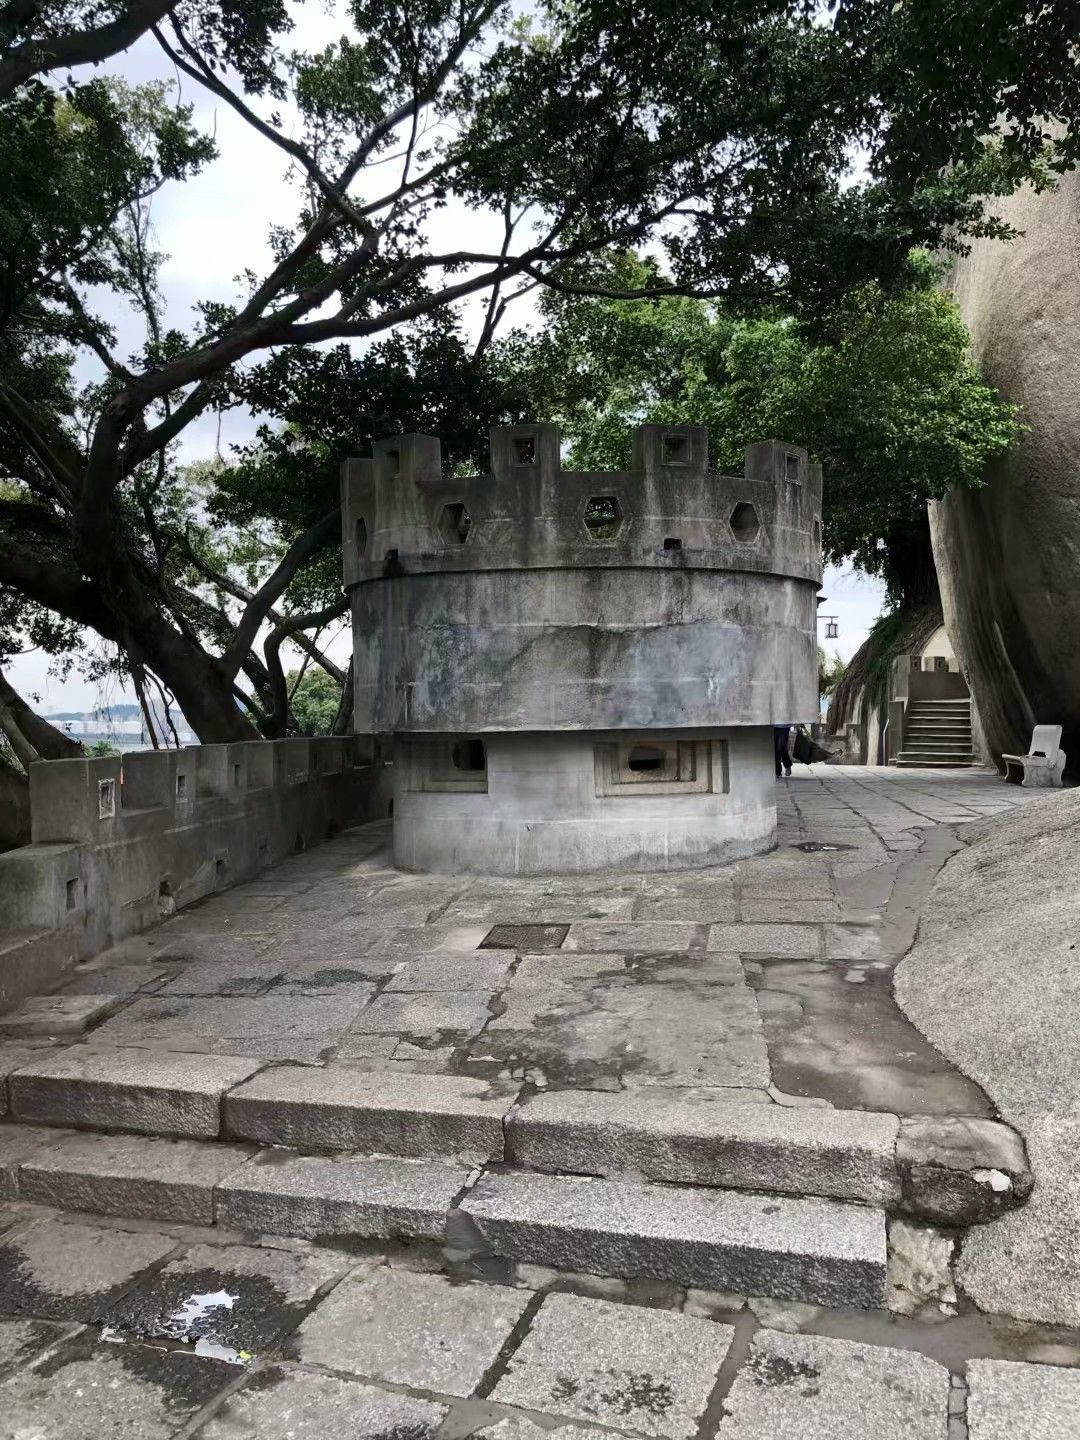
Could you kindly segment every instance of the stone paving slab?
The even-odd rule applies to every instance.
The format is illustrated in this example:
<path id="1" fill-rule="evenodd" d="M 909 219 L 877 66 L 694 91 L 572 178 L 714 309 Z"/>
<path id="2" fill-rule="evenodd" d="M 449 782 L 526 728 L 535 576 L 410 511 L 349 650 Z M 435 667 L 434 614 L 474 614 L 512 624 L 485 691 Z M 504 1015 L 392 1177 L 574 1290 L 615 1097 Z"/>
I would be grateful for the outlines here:
<path id="1" fill-rule="evenodd" d="M 64 995 L 129 995 L 145 989 L 155 989 L 160 981 L 171 973 L 168 967 L 134 963 L 129 965 L 95 966 L 79 969 L 71 980 L 64 987 Z"/>
<path id="2" fill-rule="evenodd" d="M 1080 1431 L 1080 1370 L 1058 1366 L 987 1360 L 971 1360 L 967 1367 L 968 1390 L 967 1415 L 969 1440 L 1075 1440 Z"/>
<path id="3" fill-rule="evenodd" d="M 732 1328 L 705 1320 L 570 1295 L 553 1295 L 546 1298 L 491 1397 L 497 1401 L 671 1440 L 693 1440 L 734 1333 Z"/>
<path id="4" fill-rule="evenodd" d="M 0 1014 L 0 1034 L 18 1038 L 29 1037 L 74 1037 L 82 1034 L 110 1014 L 124 1000 L 122 996 L 104 994 L 83 995 L 65 994 L 30 997 L 11 1009 Z"/>
<path id="5" fill-rule="evenodd" d="M 886 1247 L 883 1211 L 832 1200 L 759 1195 L 516 1172 L 484 1175 L 459 1204 L 493 1253 L 522 1262 L 605 1275 L 659 1279 L 706 1289 L 764 1295 L 821 1304 L 879 1307 L 884 1297 Z"/>
<path id="6" fill-rule="evenodd" d="M 73 1333 L 73 1326 L 47 1321 L 22 1319 L 18 1320 L 0 1320 L 0 1379 L 23 1367 L 44 1350 L 59 1343 Z"/>
<path id="7" fill-rule="evenodd" d="M 0 1313 L 52 1320 L 80 1322 L 101 1321 L 112 1304 L 144 1269 L 163 1260 L 177 1247 L 174 1238 L 148 1230 L 130 1231 L 85 1222 L 43 1218 L 30 1220 L 0 1238 Z"/>
<path id="8" fill-rule="evenodd" d="M 198 1429 L 199 1440 L 239 1440 L 257 1436 L 257 1440 L 359 1440 L 432 1440 L 447 1414 L 447 1406 L 411 1396 L 386 1392 L 371 1386 L 327 1375 L 277 1368 L 258 1373 L 241 1391 L 230 1396 L 212 1418 Z"/>
<path id="9" fill-rule="evenodd" d="M 773 923 L 769 924 L 721 924 L 710 926 L 706 948 L 751 956 L 778 956 L 798 958 L 817 958 L 821 953 L 821 936 L 818 926 Z"/>
<path id="10" fill-rule="evenodd" d="M 130 1135 L 102 1135 L 86 1133 L 70 1135 L 48 1150 L 38 1152 L 21 1165 L 19 1176 L 20 1198 L 70 1211 L 117 1215 L 129 1218 L 210 1225 L 213 1221 L 213 1190 L 220 1181 L 243 1165 L 251 1155 L 251 1147 Z"/>
<path id="11" fill-rule="evenodd" d="M 364 1035 L 374 1033 L 388 1033 L 423 1039 L 454 1035 L 463 1039 L 478 1034 L 491 1017 L 489 1006 L 490 993 L 469 991 L 461 993 L 417 993 L 381 994 L 352 1023 L 349 1035 Z M 339 1051 L 344 1057 L 350 1054 L 350 1040 L 346 1036 Z"/>
<path id="12" fill-rule="evenodd" d="M 449 1395 L 469 1396 L 477 1389 L 530 1302 L 530 1292 L 495 1285 L 461 1286 L 441 1275 L 384 1268 L 346 1278 L 303 1323 L 297 1336 L 296 1349 L 300 1359 L 336 1370 Z"/>
<path id="13" fill-rule="evenodd" d="M 513 961 L 510 952 L 482 952 L 468 957 L 445 956 L 427 957 L 404 962 L 391 975 L 385 987 L 386 992 L 440 992 L 475 991 L 489 995 L 502 987 Z"/>
<path id="14" fill-rule="evenodd" d="M 277 994 L 249 998 L 223 997 L 138 999 L 95 1032 L 96 1043 L 268 1058 L 320 1059 L 324 1052 L 337 1044 L 366 1001 L 368 992 L 362 987 L 348 995 L 288 996 Z"/>
<path id="15" fill-rule="evenodd" d="M 949 1373 L 943 1366 L 914 1352 L 817 1337 L 759 1331 L 724 1403 L 724 1415 L 715 1440 L 871 1440 L 947 1440 Z M 1028 1440 L 1028 1432 L 1014 1432 L 1008 1440 Z"/>
<path id="16" fill-rule="evenodd" d="M 348 1068 L 281 1067 L 269 1069 L 236 1089 L 225 1099 L 225 1125 L 231 1137 L 305 1150 L 354 1151 L 410 1157 L 436 1156 L 502 1159 L 503 1151 L 503 1120 L 516 1095 L 474 1077 L 370 1073 Z"/>
<path id="17" fill-rule="evenodd" d="M 739 1104 L 736 1092 L 719 1093 L 703 1089 L 670 1091 L 636 1090 L 619 1094 L 564 1091 L 537 1096 L 513 1112 L 508 1123 L 508 1141 L 514 1162 L 530 1169 L 607 1176 L 629 1175 L 651 1180 L 707 1186 L 829 1196 L 886 1205 L 900 1198 L 894 1152 L 900 1124 L 895 1116 L 820 1107 L 787 1108 L 773 1104 Z"/>
<path id="18" fill-rule="evenodd" d="M 12 1114 L 15 1119 L 57 1125 L 128 1131 L 152 1135 L 214 1139 L 221 1131 L 221 1096 L 254 1074 L 259 1063 L 248 1058 L 167 1053 L 150 1054 L 139 1049 L 92 1049 L 83 1045 L 32 1059 L 9 1078 Z"/>
<path id="19" fill-rule="evenodd" d="M 229 1245 L 193 1245 L 183 1255 L 137 1283 L 107 1311 L 107 1324 L 124 1335 L 152 1341 L 211 1345 L 235 1351 L 240 1359 L 255 1358 L 276 1349 L 284 1337 L 296 1328 L 317 1296 L 344 1276 L 354 1263 L 348 1257 L 331 1252 L 313 1253 L 275 1248 Z"/>
<path id="20" fill-rule="evenodd" d="M 336 1237 L 415 1238 L 442 1240 L 445 1234 L 447 1211 L 468 1180 L 466 1169 L 413 1160 L 342 1156 L 338 1158 L 282 1157 L 270 1154 L 223 1179 L 215 1192 L 215 1217 L 218 1224 L 232 1229 L 326 1240 Z"/>
<path id="21" fill-rule="evenodd" d="M 177 1351 L 110 1345 L 95 1346 L 92 1334 L 79 1335 L 51 1354 L 0 1384 L 1 1435 L 17 1440 L 87 1440 L 91 1437 L 112 1436 L 119 1440 L 170 1440 L 236 1376 L 233 1366 Z"/>
<path id="22" fill-rule="evenodd" d="M 181 996 L 254 996 L 264 993 L 284 976 L 287 965 L 281 958 L 269 958 L 264 955 L 245 961 L 233 961 L 207 960 L 188 965 L 170 978 L 156 993 L 164 997 Z"/>

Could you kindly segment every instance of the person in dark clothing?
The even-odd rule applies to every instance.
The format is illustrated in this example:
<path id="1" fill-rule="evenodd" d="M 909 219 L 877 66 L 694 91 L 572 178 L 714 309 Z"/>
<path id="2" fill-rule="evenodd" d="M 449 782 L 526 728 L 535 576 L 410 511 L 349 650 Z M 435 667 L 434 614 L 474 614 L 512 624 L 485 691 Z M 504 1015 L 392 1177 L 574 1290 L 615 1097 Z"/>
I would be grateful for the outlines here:
<path id="1" fill-rule="evenodd" d="M 775 775 L 779 778 L 782 772 L 789 777 L 792 771 L 792 757 L 789 750 L 790 725 L 774 726 Z"/>

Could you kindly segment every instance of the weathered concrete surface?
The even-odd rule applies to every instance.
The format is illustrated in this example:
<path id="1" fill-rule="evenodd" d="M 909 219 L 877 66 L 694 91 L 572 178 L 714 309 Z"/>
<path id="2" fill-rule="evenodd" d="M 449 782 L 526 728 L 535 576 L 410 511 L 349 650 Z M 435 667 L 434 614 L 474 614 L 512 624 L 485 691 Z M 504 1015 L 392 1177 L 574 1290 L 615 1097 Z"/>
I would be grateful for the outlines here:
<path id="1" fill-rule="evenodd" d="M 986 1310 L 1080 1326 L 1080 1175 L 1075 1164 L 1080 1142 L 1080 988 L 1075 861 L 1080 835 L 1080 794 L 1067 792 L 1043 797 L 1037 806 L 967 832 L 972 845 L 949 862 L 935 885 L 923 913 L 918 942 L 897 973 L 897 998 L 910 1017 L 950 1058 L 983 1085 L 1004 1116 L 1024 1136 L 1037 1185 L 1025 1209 L 969 1233 L 958 1272 L 965 1290 Z"/>
<path id="2" fill-rule="evenodd" d="M 215 1195 L 215 1218 L 220 1225 L 241 1230 L 302 1236 L 314 1239 L 338 1237 L 387 1237 L 443 1239 L 448 1208 L 466 1183 L 467 1171 L 449 1166 L 406 1160 L 343 1157 L 336 1159 L 276 1156 L 268 1152 L 260 1162 L 250 1164 L 221 1180 Z"/>
<path id="3" fill-rule="evenodd" d="M 76 1337 L 29 1368 L 11 1377 L 0 1388 L 0 1412 L 7 1437 L 40 1436 L 45 1440 L 86 1440 L 90 1436 L 110 1435 L 128 1440 L 170 1440 L 232 1379 L 231 1368 L 224 1363 L 173 1351 L 95 1345 L 93 1332 Z"/>
<path id="4" fill-rule="evenodd" d="M 216 1184 L 243 1165 L 251 1153 L 250 1147 L 123 1135 L 111 1136 L 85 1133 L 63 1137 L 55 1147 L 37 1152 L 19 1167 L 19 1197 L 73 1211 L 119 1215 L 131 1218 L 209 1224 L 213 1222 L 213 1191 Z"/>
<path id="5" fill-rule="evenodd" d="M 694 1185 L 820 1195 L 887 1204 L 900 1196 L 893 1154 L 900 1123 L 892 1116 L 819 1107 L 786 1108 L 773 1104 L 747 1104 L 716 1090 L 657 1091 L 638 1089 L 617 1094 L 565 1091 L 538 1096 L 513 1112 L 507 1127 L 511 1159 L 529 1169 L 606 1176 L 623 1176 Z"/>
<path id="6" fill-rule="evenodd" d="M 234 885 L 298 850 L 321 844 L 330 835 L 386 812 L 381 767 L 371 765 L 366 743 L 350 736 L 194 747 L 96 758 L 41 762 L 31 768 L 32 844 L 0 855 L 0 932 L 42 932 L 30 949 L 47 984 L 55 984 L 63 970 L 204 897 Z M 34 975 L 18 949 L 0 953 L 0 1002 L 7 1007 L 34 988 Z"/>
<path id="7" fill-rule="evenodd" d="M 322 1440 L 346 1435 L 351 1440 L 388 1440 L 388 1436 L 411 1440 L 432 1440 L 446 1415 L 448 1407 L 407 1395 L 393 1394 L 356 1382 L 321 1374 L 271 1369 L 263 1372 L 243 1390 L 231 1397 L 199 1433 L 200 1440 L 237 1440 L 241 1437 L 255 1437 L 259 1440 Z"/>
<path id="8" fill-rule="evenodd" d="M 303 1361 L 370 1378 L 456 1396 L 471 1395 L 495 1361 L 507 1335 L 521 1317 L 530 1299 L 527 1291 L 500 1286 L 467 1287 L 454 1284 L 441 1275 L 382 1268 L 347 1278 L 299 1329 L 296 1350 Z"/>
<path id="9" fill-rule="evenodd" d="M 259 1068 L 257 1060 L 166 1053 L 151 1055 L 142 1050 L 93 1050 L 87 1047 L 73 1047 L 59 1053 L 42 1056 L 21 1067 L 9 1079 L 12 1117 L 21 1121 L 192 1138 L 215 1138 L 221 1130 L 221 1097 L 249 1077 Z"/>
<path id="10" fill-rule="evenodd" d="M 85 1223 L 30 1217 L 0 1240 L 0 1313 L 76 1322 L 101 1322 L 116 1298 L 145 1267 L 160 1262 L 177 1247 L 174 1238 L 151 1231 L 132 1231 Z"/>
<path id="11" fill-rule="evenodd" d="M 871 1307 L 882 1303 L 885 1274 L 885 1232 L 883 1211 L 825 1199 L 800 1199 L 512 1172 L 485 1175 L 460 1204 L 494 1254 L 532 1263 L 617 1276 L 642 1276 L 709 1289 L 769 1294 L 780 1298 Z"/>
<path id="12" fill-rule="evenodd" d="M 300 1150 L 341 1150 L 407 1156 L 466 1157 L 483 1160 L 503 1158 L 503 1117 L 513 1104 L 514 1094 L 472 1077 L 366 1073 L 346 1068 L 276 1067 L 239 1087 L 225 1099 L 227 1133 L 236 1138 L 286 1146 Z"/>
<path id="13" fill-rule="evenodd" d="M 664 1440 L 693 1440 L 734 1332 L 730 1326 L 571 1295 L 552 1295 L 544 1301 L 525 1338 L 493 1392 L 492 1399 L 541 1411 L 556 1411 L 572 1419 L 628 1429 Z"/>
<path id="14" fill-rule="evenodd" d="M 278 1349 L 283 1338 L 296 1328 L 315 1299 L 345 1275 L 353 1264 L 345 1255 L 253 1246 L 196 1244 L 158 1271 L 141 1279 L 108 1310 L 109 1329 L 153 1342 L 179 1342 L 215 1348 L 219 1359 L 225 1347 L 241 1359 L 258 1358 Z"/>
<path id="15" fill-rule="evenodd" d="M 1027 1198 L 1034 1184 L 1023 1143 L 1016 1131 L 1001 1123 L 970 1116 L 903 1117 L 895 1155 L 903 1189 L 903 1208 L 925 1219 L 948 1225 L 969 1225 L 994 1219 Z"/>
<path id="16" fill-rule="evenodd" d="M 748 1359 L 724 1403 L 724 1415 L 716 1440 L 837 1440 L 946 1440 L 949 1372 L 936 1362 L 912 1352 L 830 1339 L 762 1332 L 754 1339 Z M 1016 1431 L 1009 1440 L 1021 1440 L 1024 1431 Z"/>
<path id="17" fill-rule="evenodd" d="M 973 1360 L 968 1367 L 969 1396 L 967 1410 L 969 1440 L 1055 1440 L 1073 1440 L 1080 1426 L 1080 1371 L 1049 1365 L 1028 1365 L 1012 1362 Z"/>
<path id="18" fill-rule="evenodd" d="M 1055 187 L 1036 195 L 1028 186 L 991 207 L 1021 233 L 1012 243 L 978 239 L 967 256 L 956 259 L 951 286 L 971 335 L 974 358 L 1005 399 L 1020 405 L 1025 431 L 1010 457 L 989 471 L 986 488 L 973 492 L 959 490 L 931 508 L 935 560 L 949 632 L 970 684 L 992 754 L 1025 752 L 1035 722 L 1060 723 L 1064 728 L 1063 746 L 1074 769 L 1080 762 L 1080 665 L 1075 638 L 1080 631 L 1080 596 L 1075 581 L 1080 559 L 1080 352 L 1075 331 L 1080 289 L 1075 247 L 1080 190 L 1080 175 L 1074 172 L 1060 176 Z"/>

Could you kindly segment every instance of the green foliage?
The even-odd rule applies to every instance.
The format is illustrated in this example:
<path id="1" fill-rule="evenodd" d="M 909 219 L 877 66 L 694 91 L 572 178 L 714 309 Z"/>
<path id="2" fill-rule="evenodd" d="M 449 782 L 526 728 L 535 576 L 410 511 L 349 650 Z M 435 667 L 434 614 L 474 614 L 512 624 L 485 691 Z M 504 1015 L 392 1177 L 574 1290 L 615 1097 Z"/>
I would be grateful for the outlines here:
<path id="1" fill-rule="evenodd" d="M 830 696 L 843 679 L 847 669 L 847 664 L 836 651 L 830 657 L 820 644 L 817 648 L 819 683 L 819 694 L 823 697 Z"/>
<path id="2" fill-rule="evenodd" d="M 291 696 L 291 708 L 302 735 L 331 735 L 341 699 L 341 687 L 322 669 L 308 669 L 300 678 L 294 670 L 286 677 Z"/>
<path id="3" fill-rule="evenodd" d="M 988 464 L 1006 452 L 1018 434 L 1018 415 L 982 380 L 970 356 L 968 335 L 952 300 L 939 287 L 939 271 L 924 255 L 911 257 L 909 288 L 891 294 L 877 284 L 861 285 L 820 318 L 814 332 L 785 314 L 737 320 L 725 309 L 682 297 L 647 302 L 549 297 L 544 305 L 550 323 L 525 360 L 540 412 L 561 419 L 574 467 L 619 469 L 629 464 L 630 427 L 643 422 L 708 424 L 713 464 L 722 471 L 740 471 L 746 445 L 772 436 L 805 446 L 825 466 L 824 543 L 829 560 L 852 559 L 863 571 L 881 576 L 897 600 L 914 581 L 906 548 L 911 535 L 925 529 L 925 503 L 956 486 L 978 487 Z M 641 282 L 652 266 L 625 255 L 612 258 L 610 274 L 626 287 Z M 501 364 L 522 363 L 521 340 L 510 345 Z"/>
<path id="4" fill-rule="evenodd" d="M 88 756 L 95 758 L 118 756 L 121 752 L 113 743 L 107 740 L 99 739 L 84 747 Z"/>

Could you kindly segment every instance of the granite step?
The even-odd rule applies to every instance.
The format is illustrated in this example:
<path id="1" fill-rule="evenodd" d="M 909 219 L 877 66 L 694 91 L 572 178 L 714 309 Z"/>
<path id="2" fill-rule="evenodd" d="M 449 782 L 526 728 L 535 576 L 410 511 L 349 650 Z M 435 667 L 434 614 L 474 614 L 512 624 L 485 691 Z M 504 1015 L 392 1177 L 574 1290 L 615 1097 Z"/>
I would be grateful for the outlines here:
<path id="1" fill-rule="evenodd" d="M 886 1274 L 886 1218 L 883 1209 L 834 1200 L 785 1197 L 518 1172 L 486 1173 L 460 1203 L 459 1242 L 505 1260 L 622 1278 L 646 1278 L 715 1291 L 746 1293 L 822 1305 L 873 1308 L 883 1305 Z"/>
<path id="2" fill-rule="evenodd" d="M 318 1154 L 367 1154 L 475 1166 L 498 1160 L 545 1172 L 634 1178 L 703 1187 L 812 1195 L 890 1205 L 900 1196 L 895 1151 L 899 1123 L 893 1115 L 810 1106 L 786 1107 L 732 1090 L 644 1088 L 633 1092 L 553 1091 L 516 1103 L 517 1088 L 474 1077 L 279 1064 L 235 1057 L 78 1046 L 21 1055 L 7 1082 L 11 1118 L 29 1124 L 192 1140 L 216 1140 Z"/>
<path id="3" fill-rule="evenodd" d="M 21 1146 L 10 1147 L 5 1173 L 8 1197 L 83 1213 L 205 1226 L 347 1244 L 364 1239 L 421 1239 L 448 1244 L 450 1256 L 488 1257 L 629 1279 L 652 1278 L 683 1285 L 823 1304 L 871 1307 L 882 1304 L 885 1273 L 885 1218 L 883 1209 L 844 1202 L 519 1172 L 470 1170 L 429 1160 L 352 1156 L 310 1156 L 229 1143 L 53 1130 L 4 1124 L 0 1136 L 21 1134 Z"/>
<path id="4" fill-rule="evenodd" d="M 900 1188 L 895 1156 L 900 1123 L 894 1114 L 760 1103 L 704 1089 L 685 1091 L 641 1089 L 627 1092 L 554 1091 L 539 1095 L 511 1111 L 507 1120 L 507 1160 L 516 1166 L 538 1171 L 617 1178 L 621 1176 L 709 1188 L 764 1191 L 835 1198 L 889 1206 L 899 1200 Z"/>

